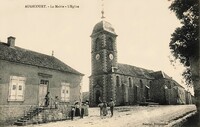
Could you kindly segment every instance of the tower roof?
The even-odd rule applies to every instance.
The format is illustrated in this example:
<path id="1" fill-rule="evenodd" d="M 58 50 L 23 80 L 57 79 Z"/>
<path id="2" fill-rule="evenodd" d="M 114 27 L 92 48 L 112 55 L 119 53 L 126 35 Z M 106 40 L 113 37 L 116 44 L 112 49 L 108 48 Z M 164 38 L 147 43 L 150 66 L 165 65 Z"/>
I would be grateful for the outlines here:
<path id="1" fill-rule="evenodd" d="M 116 35 L 115 31 L 111 24 L 108 22 L 104 20 L 101 21 L 94 26 L 92 34 L 93 35 L 102 31 L 107 31 L 108 32 Z"/>

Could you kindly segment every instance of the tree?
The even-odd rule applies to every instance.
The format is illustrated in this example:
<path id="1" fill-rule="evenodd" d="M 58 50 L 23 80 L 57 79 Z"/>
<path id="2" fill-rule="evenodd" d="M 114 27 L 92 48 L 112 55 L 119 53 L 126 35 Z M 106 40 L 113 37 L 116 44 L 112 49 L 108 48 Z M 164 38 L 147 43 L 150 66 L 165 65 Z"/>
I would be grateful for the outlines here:
<path id="1" fill-rule="evenodd" d="M 184 71 L 183 75 L 186 80 L 188 84 L 191 83 L 192 79 L 191 64 L 191 59 L 199 59 L 199 12 L 199 1 L 197 0 L 174 0 L 169 8 L 171 11 L 175 12 L 175 13 L 177 17 L 181 22 L 182 26 L 177 28 L 171 36 L 171 41 L 169 45 L 171 50 L 171 52 L 175 58 L 176 59 L 180 60 L 180 61 L 186 68 L 185 73 Z"/>
<path id="2" fill-rule="evenodd" d="M 175 60 L 179 60 L 186 68 L 182 75 L 186 80 L 187 84 L 188 84 L 192 83 L 194 87 L 195 97 L 197 101 L 196 102 L 197 110 L 200 115 L 200 94 L 199 73 L 199 0 L 174 0 L 170 6 L 169 9 L 174 12 L 175 12 L 176 16 L 180 21 L 182 25 L 181 27 L 176 28 L 174 32 L 171 36 L 171 40 L 169 46 L 171 50 L 172 55 L 174 56 Z"/>

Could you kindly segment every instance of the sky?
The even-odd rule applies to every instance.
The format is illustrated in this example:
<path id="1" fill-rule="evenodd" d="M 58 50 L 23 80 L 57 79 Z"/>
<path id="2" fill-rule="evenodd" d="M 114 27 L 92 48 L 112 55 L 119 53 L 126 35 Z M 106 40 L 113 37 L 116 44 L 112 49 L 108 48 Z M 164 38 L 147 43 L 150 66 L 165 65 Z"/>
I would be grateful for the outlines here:
<path id="1" fill-rule="evenodd" d="M 90 36 L 95 25 L 96 24 L 101 21 L 102 0 L 19 0 L 0 0 L 0 41 L 6 42 L 8 36 L 12 36 L 16 37 L 16 46 L 35 51 L 49 55 L 54 51 L 54 56 L 85 75 L 83 79 L 83 91 L 89 91 L 89 80 L 88 78 L 91 74 L 91 40 Z M 117 40 L 118 62 L 156 71 L 161 70 L 181 84 L 183 84 L 181 75 L 183 68 L 180 63 L 175 63 L 176 67 L 172 66 L 169 60 L 169 56 L 173 58 L 170 53 L 169 46 L 170 38 L 176 27 L 180 26 L 180 21 L 176 18 L 175 14 L 168 9 L 171 3 L 170 1 L 166 0 L 104 0 L 103 4 L 105 20 L 111 23 L 114 28 L 117 35 L 118 35 Z M 58 5 L 67 6 L 74 5 L 74 8 L 69 7 L 63 8 L 24 8 L 30 5 L 40 5 L 53 6 Z"/>

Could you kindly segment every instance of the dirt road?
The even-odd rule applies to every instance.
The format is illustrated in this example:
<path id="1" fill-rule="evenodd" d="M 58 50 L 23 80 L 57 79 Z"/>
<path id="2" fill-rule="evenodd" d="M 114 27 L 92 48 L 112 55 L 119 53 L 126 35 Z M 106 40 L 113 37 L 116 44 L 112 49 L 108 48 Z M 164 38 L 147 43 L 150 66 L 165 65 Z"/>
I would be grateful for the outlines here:
<path id="1" fill-rule="evenodd" d="M 132 106 L 116 107 L 114 111 L 114 116 L 110 118 L 110 114 L 104 118 L 100 118 L 99 113 L 99 108 L 90 108 L 89 111 L 89 116 L 82 119 L 78 118 L 76 118 L 72 121 L 70 120 L 54 122 L 42 124 L 34 125 L 28 125 L 28 127 L 150 127 L 148 126 L 154 127 L 161 126 L 159 127 L 165 126 L 169 126 L 171 122 L 196 109 L 194 105 L 177 105 L 173 106 L 172 105 L 168 106 Z"/>

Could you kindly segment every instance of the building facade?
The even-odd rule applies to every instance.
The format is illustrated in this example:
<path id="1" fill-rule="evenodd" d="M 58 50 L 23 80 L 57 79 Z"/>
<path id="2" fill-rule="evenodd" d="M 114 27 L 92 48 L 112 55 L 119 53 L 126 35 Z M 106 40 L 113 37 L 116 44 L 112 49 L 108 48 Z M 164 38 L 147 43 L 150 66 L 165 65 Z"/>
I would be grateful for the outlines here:
<path id="1" fill-rule="evenodd" d="M 117 44 L 116 40 L 117 36 L 114 29 L 110 23 L 106 21 L 102 20 L 94 26 L 91 36 L 91 57 L 92 69 L 91 75 L 89 78 L 90 82 L 90 86 L 89 90 L 90 94 L 90 106 L 97 106 L 99 102 L 104 101 L 108 102 L 111 98 L 115 101 L 116 105 L 130 105 L 137 104 L 149 101 L 149 102 L 153 102 L 161 104 L 185 104 L 185 89 L 177 83 L 171 78 L 161 71 L 155 72 L 154 71 L 130 65 L 118 63 L 117 60 L 118 56 L 117 55 Z M 179 97 L 179 102 L 177 101 Z"/>
<path id="2" fill-rule="evenodd" d="M 9 37 L 7 43 L 0 42 L 0 114 L 0 121 L 2 122 L 14 120 L 20 116 L 24 115 L 25 111 L 29 110 L 30 107 L 39 106 L 44 106 L 45 100 L 45 95 L 50 91 L 50 106 L 57 95 L 62 104 L 69 104 L 80 100 L 80 92 L 83 74 L 70 67 L 64 63 L 53 56 L 43 54 L 28 50 L 15 46 L 15 37 Z"/>

